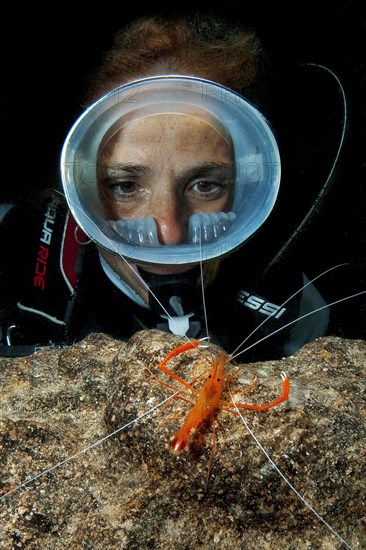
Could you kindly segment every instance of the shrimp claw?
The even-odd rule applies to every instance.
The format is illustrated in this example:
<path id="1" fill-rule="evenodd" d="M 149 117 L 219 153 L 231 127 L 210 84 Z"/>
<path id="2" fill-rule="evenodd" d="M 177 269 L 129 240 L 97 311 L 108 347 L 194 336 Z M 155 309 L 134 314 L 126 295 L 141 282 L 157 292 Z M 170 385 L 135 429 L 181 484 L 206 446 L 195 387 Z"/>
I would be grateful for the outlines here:
<path id="1" fill-rule="evenodd" d="M 271 402 L 265 405 L 255 405 L 235 403 L 231 403 L 230 405 L 240 408 L 251 410 L 265 411 L 287 400 L 289 396 L 290 388 L 290 382 L 288 376 L 283 371 L 281 374 L 282 381 L 283 379 L 282 394 L 278 398 Z"/>
<path id="2" fill-rule="evenodd" d="M 181 384 L 188 389 L 192 391 L 194 389 L 191 385 L 169 369 L 166 365 L 167 362 L 174 357 L 191 349 L 198 348 L 200 343 L 203 339 L 198 339 L 184 344 L 175 348 L 160 362 L 159 367 L 163 372 Z"/>

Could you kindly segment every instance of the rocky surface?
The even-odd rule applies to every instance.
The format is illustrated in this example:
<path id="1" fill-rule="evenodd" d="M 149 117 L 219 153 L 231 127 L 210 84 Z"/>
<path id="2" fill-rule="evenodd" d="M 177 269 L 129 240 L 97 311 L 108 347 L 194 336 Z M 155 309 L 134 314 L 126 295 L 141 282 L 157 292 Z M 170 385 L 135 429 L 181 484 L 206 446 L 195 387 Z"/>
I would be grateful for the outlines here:
<path id="1" fill-rule="evenodd" d="M 190 406 L 187 402 L 175 398 L 158 407 L 173 391 L 163 383 L 175 384 L 157 368 L 160 360 L 182 340 L 158 331 L 145 331 L 136 334 L 127 344 L 100 334 L 93 335 L 73 346 L 62 349 L 45 349 L 30 356 L 0 361 L 1 402 L 0 407 L 0 548 L 53 549 L 171 549 L 213 548 L 228 549 L 315 549 L 366 548 L 365 384 L 366 364 L 366 342 L 334 338 L 320 339 L 308 345 L 291 357 L 280 361 L 243 365 L 230 382 L 236 401 L 265 403 L 277 396 L 281 388 L 280 372 L 286 370 L 291 380 L 291 395 L 287 402 L 266 412 L 247 412 L 244 420 L 284 475 L 328 525 L 324 525 L 288 486 L 256 443 L 241 419 L 227 411 L 219 411 L 214 449 L 210 425 L 205 438 L 197 440 L 196 452 L 186 452 L 177 458 L 168 452 L 170 438 L 181 424 Z M 188 380 L 197 377 L 202 365 L 202 352 L 193 350 L 172 361 L 169 366 Z M 255 376 L 260 384 L 249 395 L 245 395 L 245 387 Z M 120 430 L 100 444 L 99 440 L 115 430 Z"/>

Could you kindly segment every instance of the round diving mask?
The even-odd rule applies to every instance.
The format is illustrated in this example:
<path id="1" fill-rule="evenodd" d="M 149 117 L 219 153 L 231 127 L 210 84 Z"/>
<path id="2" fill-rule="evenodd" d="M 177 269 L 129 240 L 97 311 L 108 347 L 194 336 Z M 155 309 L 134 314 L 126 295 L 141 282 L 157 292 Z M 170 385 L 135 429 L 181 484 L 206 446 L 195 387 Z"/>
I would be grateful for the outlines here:
<path id="1" fill-rule="evenodd" d="M 63 147 L 61 162 L 62 182 L 69 207 L 77 223 L 88 236 L 102 247 L 138 263 L 168 265 L 191 264 L 217 258 L 233 250 L 245 242 L 264 222 L 273 208 L 278 192 L 280 180 L 280 159 L 276 140 L 265 118 L 250 102 L 232 91 L 216 83 L 202 79 L 183 76 L 159 76 L 134 81 L 114 89 L 90 106 L 75 123 L 69 133 Z M 185 241 L 173 245 L 160 243 L 154 212 L 141 216 L 138 212 L 117 217 L 110 214 L 102 198 L 99 169 L 101 154 L 118 133 L 122 134 L 129 125 L 161 115 L 192 117 L 212 128 L 232 150 L 232 191 L 229 202 L 222 208 L 215 211 L 195 211 L 188 217 Z M 157 146 L 156 155 L 160 152 Z"/>

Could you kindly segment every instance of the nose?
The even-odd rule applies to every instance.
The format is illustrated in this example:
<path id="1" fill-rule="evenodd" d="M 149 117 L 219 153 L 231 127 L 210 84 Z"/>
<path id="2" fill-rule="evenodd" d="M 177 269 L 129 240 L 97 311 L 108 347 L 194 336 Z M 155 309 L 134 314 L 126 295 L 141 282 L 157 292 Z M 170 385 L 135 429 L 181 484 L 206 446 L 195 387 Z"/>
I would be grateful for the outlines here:
<path id="1" fill-rule="evenodd" d="M 159 242 L 164 245 L 175 245 L 186 241 L 188 230 L 188 216 L 174 204 L 167 205 L 163 203 L 159 209 L 159 212 L 155 212 L 154 215 Z"/>

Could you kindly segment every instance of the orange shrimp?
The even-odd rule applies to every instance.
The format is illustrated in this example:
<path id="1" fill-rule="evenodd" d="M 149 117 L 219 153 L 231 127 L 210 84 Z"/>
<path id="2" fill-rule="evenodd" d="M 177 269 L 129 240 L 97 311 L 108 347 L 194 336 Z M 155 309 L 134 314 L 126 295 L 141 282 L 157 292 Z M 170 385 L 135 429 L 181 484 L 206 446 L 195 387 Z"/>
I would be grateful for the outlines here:
<path id="1" fill-rule="evenodd" d="M 201 340 L 196 340 L 177 347 L 164 358 L 158 367 L 169 376 L 180 383 L 185 387 L 198 395 L 194 405 L 187 415 L 183 425 L 171 439 L 171 452 L 178 455 L 182 452 L 191 441 L 193 436 L 197 429 L 207 422 L 212 422 L 215 418 L 219 410 L 228 410 L 234 414 L 238 414 L 229 408 L 234 407 L 251 410 L 264 411 L 288 399 L 290 388 L 290 383 L 287 375 L 283 374 L 283 386 L 282 393 L 278 398 L 266 405 L 254 405 L 222 401 L 221 398 L 224 388 L 224 384 L 228 384 L 228 375 L 224 372 L 229 360 L 225 352 L 220 353 L 214 362 L 206 380 L 199 391 L 168 368 L 166 364 L 171 358 L 190 349 L 197 348 Z"/>

